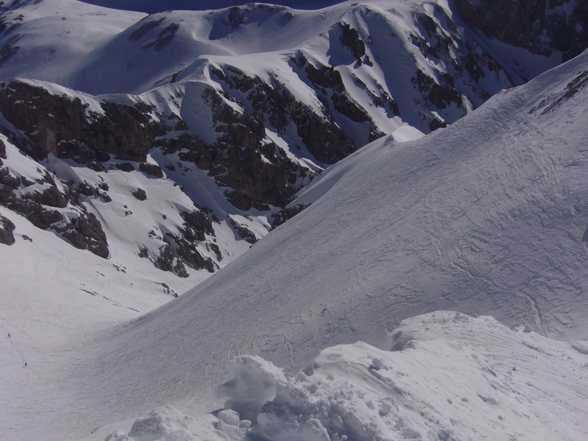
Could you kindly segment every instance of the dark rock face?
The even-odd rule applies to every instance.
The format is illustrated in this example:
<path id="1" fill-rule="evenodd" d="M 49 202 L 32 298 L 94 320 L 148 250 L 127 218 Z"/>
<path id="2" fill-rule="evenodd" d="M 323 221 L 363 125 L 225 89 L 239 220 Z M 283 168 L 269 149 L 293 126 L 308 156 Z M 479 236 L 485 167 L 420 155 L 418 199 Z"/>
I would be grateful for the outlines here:
<path id="1" fill-rule="evenodd" d="M 211 220 L 202 210 L 195 210 L 191 212 L 185 211 L 181 213 L 182 218 L 187 222 L 183 227 L 185 237 L 189 240 L 197 240 L 201 241 L 205 240 L 205 234 L 213 236 L 215 235 Z"/>
<path id="2" fill-rule="evenodd" d="M 146 44 L 141 48 L 146 49 L 153 47 L 155 51 L 160 51 L 170 44 L 170 42 L 174 39 L 176 34 L 180 27 L 179 23 L 171 23 L 160 31 L 156 39 Z"/>
<path id="3" fill-rule="evenodd" d="M 347 23 L 343 23 L 340 25 L 341 33 L 339 38 L 342 45 L 350 50 L 355 58 L 355 59 L 359 60 L 366 55 L 366 51 L 365 44 L 361 39 L 357 30 L 353 28 Z"/>
<path id="4" fill-rule="evenodd" d="M 189 239 L 190 235 L 189 230 L 183 230 L 184 237 L 177 235 L 170 237 L 175 241 L 177 254 L 190 266 L 195 269 L 205 269 L 211 273 L 216 269 L 212 259 L 203 257 L 197 249 L 193 246 L 193 242 Z"/>
<path id="5" fill-rule="evenodd" d="M 149 250 L 143 246 L 139 246 L 138 257 L 151 259 L 156 267 L 164 271 L 170 271 L 183 278 L 189 276 L 186 266 L 199 270 L 204 269 L 209 272 L 214 272 L 218 267 L 211 258 L 203 256 L 197 248 L 198 244 L 206 240 L 206 235 L 214 236 L 215 234 L 210 217 L 202 210 L 196 209 L 190 212 L 184 210 L 181 215 L 185 222 L 177 233 L 168 232 L 160 238 L 165 244 L 160 247 L 158 256 L 150 256 Z M 220 249 L 216 246 L 218 260 L 220 261 L 222 257 Z M 152 230 L 149 234 L 154 237 L 158 235 Z M 207 243 L 208 248 L 214 244 Z"/>
<path id="6" fill-rule="evenodd" d="M 234 30 L 244 23 L 245 19 L 245 17 L 241 8 L 237 7 L 233 7 L 229 9 L 228 22 Z"/>
<path id="7" fill-rule="evenodd" d="M 189 276 L 186 265 L 198 270 L 204 269 L 211 273 L 217 268 L 211 258 L 203 256 L 194 244 L 205 239 L 201 230 L 197 230 L 186 222 L 178 234 L 169 233 L 163 238 L 166 244 L 160 248 L 159 254 L 154 261 L 154 265 L 158 268 L 164 271 L 170 271 L 183 278 Z M 149 253 L 145 248 L 140 251 L 140 257 L 148 257 Z"/>
<path id="8" fill-rule="evenodd" d="M 470 25 L 480 30 L 489 37 L 493 37 L 510 44 L 528 49 L 534 53 L 544 55 L 549 55 L 555 50 L 563 52 L 564 61 L 575 57 L 588 47 L 588 3 L 584 1 L 560 0 L 538 0 L 534 1 L 518 0 L 454 0 L 454 7 L 459 16 Z M 566 13 L 564 9 L 571 9 L 571 14 Z"/>
<path id="9" fill-rule="evenodd" d="M 137 188 L 136 190 L 132 192 L 132 195 L 138 200 L 143 201 L 147 199 L 147 196 L 145 190 L 141 188 Z"/>
<path id="10" fill-rule="evenodd" d="M 11 245 L 15 243 L 15 239 L 13 233 L 15 229 L 15 225 L 7 218 L 1 215 L 0 216 L 0 244 Z"/>
<path id="11" fill-rule="evenodd" d="M 72 245 L 79 249 L 86 249 L 99 256 L 104 258 L 108 258 L 109 252 L 106 235 L 103 231 L 100 223 L 94 214 L 86 211 L 85 215 L 73 219 L 63 227 L 56 228 L 56 231 L 63 237 L 72 243 Z"/>
<path id="12" fill-rule="evenodd" d="M 187 270 L 182 262 L 179 258 L 177 254 L 170 245 L 165 245 L 160 248 L 160 253 L 155 262 L 155 266 L 160 269 L 164 271 L 168 271 L 173 272 L 179 276 L 183 278 L 188 277 Z"/>
<path id="13" fill-rule="evenodd" d="M 157 27 L 166 19 L 162 17 L 158 19 L 154 20 L 148 17 L 138 22 L 142 24 L 135 26 L 139 26 L 131 34 L 128 38 L 129 41 L 137 41 L 144 37 L 148 32 Z"/>
<path id="14" fill-rule="evenodd" d="M 145 104 L 129 106 L 103 101 L 100 104 L 104 113 L 89 112 L 86 105 L 78 98 L 52 94 L 43 88 L 22 82 L 13 81 L 9 83 L 2 83 L 0 90 L 0 110 L 6 119 L 17 129 L 25 133 L 29 141 L 19 145 L 36 159 L 44 159 L 50 152 L 59 157 L 69 158 L 82 164 L 88 164 L 95 161 L 109 160 L 111 153 L 121 159 L 144 162 L 155 137 L 163 133 L 159 123 L 153 121 L 149 115 L 151 108 Z"/>
<path id="15" fill-rule="evenodd" d="M 417 69 L 411 79 L 411 86 L 420 93 L 421 98 L 416 99 L 420 122 L 429 132 L 443 127 L 467 113 L 469 107 L 476 107 L 488 99 L 491 95 L 483 86 L 484 82 L 491 79 L 507 86 L 518 85 L 504 70 L 502 66 L 489 54 L 468 37 L 447 14 L 445 10 L 437 5 L 431 5 L 433 9 L 432 13 L 421 11 L 413 12 L 412 17 L 419 32 L 409 35 L 410 42 L 430 61 L 432 68 L 427 71 Z M 444 65 L 441 70 L 436 65 Z"/>
<path id="16" fill-rule="evenodd" d="M 0 169 L 0 204 L 24 216 L 35 226 L 44 230 L 51 230 L 77 248 L 82 249 L 87 249 L 100 257 L 107 258 L 109 254 L 107 239 L 100 223 L 93 213 L 89 212 L 79 199 L 79 193 L 71 187 L 63 183 L 61 187 L 57 185 L 56 179 L 46 172 L 43 178 L 37 180 L 37 184 L 42 184 L 45 188 L 41 191 L 23 191 L 34 184 L 24 179 L 20 179 L 10 174 L 7 167 Z M 57 208 L 62 209 L 67 207 L 73 211 L 68 222 Z M 93 190 L 82 185 L 80 190 L 87 192 Z M 22 191 L 21 196 L 17 190 Z"/>
<path id="17" fill-rule="evenodd" d="M 163 178 L 163 172 L 161 168 L 157 165 L 144 162 L 143 162 L 139 164 L 139 170 L 145 173 L 153 176 L 157 178 Z"/>
<path id="18" fill-rule="evenodd" d="M 216 71 L 217 76 L 236 90 L 245 94 L 254 110 L 260 123 L 268 126 L 283 134 L 290 121 L 295 124 L 297 133 L 303 144 L 317 160 L 327 164 L 332 164 L 352 153 L 357 148 L 348 135 L 337 124 L 331 112 L 327 103 L 322 110 L 323 115 L 318 114 L 303 103 L 297 100 L 287 87 L 276 80 L 269 84 L 256 77 L 247 77 L 238 69 L 227 66 L 228 74 Z M 299 74 L 316 86 L 325 97 L 330 96 L 327 88 L 344 95 L 345 91 L 340 73 L 330 66 L 321 66 L 317 67 L 309 63 L 301 53 L 290 61 L 300 70 Z"/>
<path id="19" fill-rule="evenodd" d="M 350 137 L 337 123 L 337 119 L 342 115 L 355 122 L 366 123 L 369 127 L 369 141 L 376 139 L 384 135 L 375 126 L 368 113 L 351 98 L 346 90 L 340 74 L 334 67 L 311 63 L 302 53 L 298 53 L 290 62 L 299 69 L 299 75 L 304 79 L 311 82 L 324 106 L 322 112 L 325 117 L 319 115 L 304 105 L 294 106 L 291 117 L 297 126 L 297 132 L 304 144 L 316 159 L 326 164 L 332 164 L 342 159 L 355 151 L 358 147 Z M 345 25 L 343 35 L 347 32 L 353 35 L 352 42 L 360 37 L 356 30 Z M 375 105 L 381 107 L 385 106 L 384 102 L 380 97 L 372 96 Z M 365 45 L 359 40 L 362 46 L 365 55 Z M 392 113 L 398 114 L 396 110 Z"/>
<path id="20" fill-rule="evenodd" d="M 167 153 L 179 150 L 179 157 L 184 160 L 193 162 L 200 168 L 206 170 L 221 185 L 229 188 L 227 195 L 232 204 L 243 210 L 248 210 L 253 207 L 265 210 L 268 204 L 283 206 L 296 191 L 288 183 L 296 180 L 301 172 L 299 167 L 286 161 L 275 146 L 262 143 L 265 133 L 264 123 L 260 118 L 247 112 L 237 113 L 216 91 L 208 90 L 203 93 L 203 101 L 211 108 L 215 130 L 221 135 L 214 144 L 208 145 L 194 135 L 185 134 L 175 140 L 157 141 Z"/>
<path id="21" fill-rule="evenodd" d="M 287 221 L 295 216 L 301 212 L 310 205 L 298 204 L 290 207 L 287 207 L 272 215 L 273 219 L 271 226 L 272 230 L 283 224 Z"/>
<path id="22" fill-rule="evenodd" d="M 229 218 L 230 223 L 240 237 L 248 243 L 253 244 L 257 242 L 258 240 L 254 233 L 247 228 L 230 217 Z"/>

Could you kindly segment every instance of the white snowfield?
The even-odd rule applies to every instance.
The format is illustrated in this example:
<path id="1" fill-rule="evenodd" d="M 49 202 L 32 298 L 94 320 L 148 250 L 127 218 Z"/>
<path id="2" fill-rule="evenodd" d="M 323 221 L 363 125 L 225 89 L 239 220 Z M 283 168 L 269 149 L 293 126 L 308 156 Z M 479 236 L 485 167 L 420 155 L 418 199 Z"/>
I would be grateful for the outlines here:
<path id="1" fill-rule="evenodd" d="M 398 143 L 391 137 L 374 142 L 332 168 L 299 197 L 314 201 L 312 206 L 261 240 L 241 257 L 181 297 L 148 314 L 125 323 L 126 316 L 102 307 L 62 310 L 60 320 L 51 317 L 51 299 L 75 298 L 71 290 L 61 294 L 54 282 L 27 294 L 27 306 L 11 295 L 2 321 L 18 331 L 2 339 L 2 370 L 0 430 L 3 439 L 34 440 L 77 439 L 191 440 L 195 439 L 330 440 L 454 439 L 587 440 L 588 308 L 586 262 L 588 135 L 588 52 L 579 57 L 521 87 L 499 94 L 478 110 L 449 127 L 417 140 Z M 289 379 L 257 355 L 293 374 L 306 367 L 305 372 Z M 228 396 L 228 408 L 216 417 L 205 413 L 222 407 Z M 12 270 L 9 254 L 2 253 L 2 268 Z M 21 220 L 14 233 L 29 232 L 26 221 Z M 471 319 L 455 312 L 495 317 Z M 230 362 L 239 355 L 236 369 L 230 374 Z M 153 408 L 172 405 L 145 418 Z M 48 276 L 39 261 L 38 275 Z M 3 291 L 18 291 L 19 286 L 8 286 Z M 417 139 L 416 132 L 398 134 Z"/>

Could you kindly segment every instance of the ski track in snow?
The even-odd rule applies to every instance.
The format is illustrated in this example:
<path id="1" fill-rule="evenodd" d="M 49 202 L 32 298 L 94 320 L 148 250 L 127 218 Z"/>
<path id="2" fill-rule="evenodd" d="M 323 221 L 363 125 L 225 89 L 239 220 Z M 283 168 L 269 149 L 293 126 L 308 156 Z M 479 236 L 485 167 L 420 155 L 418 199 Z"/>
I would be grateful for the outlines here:
<path id="1" fill-rule="evenodd" d="M 366 422 L 373 432 L 347 432 L 361 441 L 396 432 L 404 438 L 453 436 L 479 440 L 481 430 L 518 439 L 540 439 L 549 428 L 551 439 L 586 440 L 585 404 L 587 400 L 585 342 L 567 343 L 550 341 L 534 333 L 511 331 L 488 318 L 466 319 L 452 312 L 421 316 L 403 323 L 400 331 L 414 336 L 415 344 L 400 352 L 387 352 L 397 342 L 390 335 L 405 318 L 443 309 L 490 315 L 508 325 L 563 339 L 588 339 L 588 319 L 585 234 L 588 215 L 586 186 L 588 95 L 585 89 L 548 111 L 574 76 L 586 70 L 587 53 L 521 88 L 499 94 L 478 111 L 433 135 L 401 143 L 403 133 L 376 141 L 330 169 L 301 193 L 298 202 L 309 201 L 314 205 L 255 245 L 243 256 L 178 299 L 144 316 L 137 314 L 165 302 L 165 296 L 143 299 L 141 294 L 166 279 L 141 260 L 122 274 L 117 261 L 102 260 L 83 251 L 76 254 L 82 282 L 66 272 L 71 247 L 49 232 L 41 231 L 2 206 L 0 212 L 16 223 L 17 244 L 0 249 L 1 267 L 11 274 L 10 283 L 2 286 L 1 386 L 0 433 L 9 440 L 102 439 L 118 427 L 129 432 L 132 421 L 169 402 L 185 413 L 206 413 L 224 404 L 215 389 L 230 377 L 230 360 L 242 354 L 260 355 L 293 375 L 317 358 L 316 373 L 288 379 L 276 373 L 277 404 L 291 405 L 297 393 L 310 417 L 297 427 L 291 419 L 275 420 L 270 407 L 257 436 L 291 439 L 323 439 L 327 429 L 342 435 L 343 429 L 310 404 L 319 397 L 329 409 L 339 408 L 341 420 Z M 204 416 L 192 423 L 200 432 L 194 432 L 184 417 L 169 409 L 167 416 L 191 438 L 242 439 L 247 428 L 234 424 L 234 415 Z M 144 15 L 124 13 L 108 32 L 115 36 Z M 104 221 L 119 238 L 127 237 L 112 211 Z M 139 177 L 109 177 L 122 189 L 134 188 Z M 19 164 L 23 175 L 34 173 L 24 159 Z M 353 404 L 343 405 L 329 396 L 336 393 Z M 25 236 L 32 238 L 39 254 L 32 254 Z M 396 404 L 384 404 L 397 386 Z M 103 34 L 94 44 L 107 44 L 109 36 Z M 260 361 L 262 374 L 272 368 Z"/>
<path id="2" fill-rule="evenodd" d="M 318 196 L 311 207 L 255 245 L 251 250 L 183 296 L 146 315 L 106 332 L 90 333 L 83 342 L 67 333 L 73 345 L 40 356 L 41 370 L 29 383 L 39 388 L 34 402 L 28 392 L 12 399 L 11 419 L 22 423 L 22 415 L 35 415 L 35 425 L 13 429 L 25 439 L 50 439 L 46 432 L 78 438 L 100 426 L 94 438 L 104 437 L 120 421 L 130 422 L 153 408 L 170 403 L 188 413 L 208 412 L 222 405 L 214 390 L 227 379 L 230 360 L 239 354 L 257 354 L 293 373 L 306 365 L 325 347 L 361 340 L 382 349 L 391 349 L 390 333 L 405 318 L 441 309 L 452 309 L 471 314 L 490 314 L 507 325 L 527 327 L 551 336 L 569 339 L 587 338 L 585 244 L 582 240 L 588 211 L 584 179 L 587 162 L 583 151 L 587 137 L 583 122 L 588 114 L 585 89 L 552 111 L 544 111 L 586 65 L 587 54 L 521 88 L 500 94 L 471 116 L 419 140 L 396 144 L 391 137 L 376 141 L 325 172 L 300 198 Z M 545 370 L 545 388 L 536 392 L 542 401 L 559 395 L 558 386 L 571 393 L 583 371 L 552 367 L 554 373 L 561 372 L 562 382 L 553 382 Z M 587 433 L 575 406 L 569 416 L 579 428 L 569 439 L 581 439 L 577 433 Z M 501 401 L 482 390 L 475 399 L 487 404 Z M 578 389 L 570 405 L 585 403 L 585 389 Z M 53 419 L 66 413 L 72 424 L 60 427 Z M 516 356 L 517 369 L 528 355 Z M 13 372 L 10 378 L 20 382 L 23 377 Z M 530 385 L 524 396 L 535 398 Z M 582 354 L 567 347 L 568 354 Z M 447 339 L 456 338 L 450 328 Z M 554 428 L 557 421 L 546 419 Z"/>

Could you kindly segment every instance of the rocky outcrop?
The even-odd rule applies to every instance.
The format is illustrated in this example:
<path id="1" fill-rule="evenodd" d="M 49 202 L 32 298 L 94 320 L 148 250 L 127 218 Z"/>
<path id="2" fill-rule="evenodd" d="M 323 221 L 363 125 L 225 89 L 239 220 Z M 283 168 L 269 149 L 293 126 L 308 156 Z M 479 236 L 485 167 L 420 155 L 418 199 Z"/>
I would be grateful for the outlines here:
<path id="1" fill-rule="evenodd" d="M 272 215 L 273 220 L 271 224 L 272 230 L 283 224 L 287 221 L 295 216 L 310 206 L 310 205 L 301 204 L 298 204 L 285 208 Z"/>
<path id="2" fill-rule="evenodd" d="M 204 241 L 206 233 L 207 235 L 214 236 L 215 234 L 212 222 L 207 214 L 202 210 L 194 210 L 190 212 L 186 211 L 181 212 L 181 217 L 186 221 L 182 228 L 185 238 L 192 241 L 198 240 L 199 241 Z"/>
<path id="3" fill-rule="evenodd" d="M 153 229 L 149 233 L 149 237 L 162 243 L 154 256 L 145 245 L 140 245 L 138 251 L 139 257 L 151 260 L 156 267 L 164 271 L 174 272 L 177 276 L 184 278 L 189 276 L 187 267 L 197 270 L 205 270 L 212 273 L 219 267 L 210 257 L 206 257 L 198 248 L 198 244 L 204 244 L 208 250 L 212 249 L 218 261 L 222 260 L 222 254 L 217 246 L 211 243 L 210 239 L 215 237 L 215 232 L 210 217 L 204 209 L 197 208 L 191 211 L 185 211 L 179 212 L 184 222 L 182 226 L 172 231 L 167 227 L 163 228 L 157 233 Z"/>
<path id="4" fill-rule="evenodd" d="M 99 256 L 105 258 L 109 257 L 109 250 L 106 236 L 99 221 L 93 213 L 82 210 L 83 214 L 76 218 L 72 218 L 69 222 L 62 226 L 56 226 L 54 230 L 75 247 L 79 249 L 86 249 Z"/>
<path id="5" fill-rule="evenodd" d="M 231 217 L 229 215 L 229 222 L 233 228 L 242 239 L 251 244 L 257 243 L 258 239 L 255 234 L 244 225 L 240 223 Z"/>
<path id="6" fill-rule="evenodd" d="M 137 200 L 141 201 L 145 201 L 147 198 L 147 196 L 145 190 L 141 188 L 137 188 L 136 190 L 132 192 L 132 194 Z"/>
<path id="7" fill-rule="evenodd" d="M 377 129 L 368 112 L 352 99 L 346 90 L 340 72 L 332 66 L 323 65 L 316 62 L 312 63 L 299 51 L 295 57 L 291 58 L 291 62 L 299 71 L 299 75 L 312 84 L 319 98 L 323 102 L 322 117 L 304 106 L 295 108 L 291 118 L 297 123 L 298 133 L 305 145 L 319 161 L 328 164 L 334 163 L 354 152 L 358 147 L 347 133 L 336 122 L 340 114 L 355 122 L 366 123 L 369 128 L 369 142 L 385 135 Z M 346 24 L 342 34 L 349 33 L 354 37 L 346 37 L 352 41 L 359 38 L 357 31 Z M 385 107 L 385 102 L 380 98 L 370 93 L 374 106 Z M 393 101 L 386 92 L 382 91 L 387 100 L 394 107 Z M 365 46 L 362 41 L 358 39 L 361 43 L 362 53 L 365 54 Z M 301 109 L 308 117 L 301 117 Z M 392 114 L 398 114 L 397 107 Z M 357 82 L 361 81 L 356 77 Z"/>
<path id="8" fill-rule="evenodd" d="M 163 178 L 164 176 L 162 169 L 158 166 L 159 165 L 143 162 L 141 164 L 140 162 L 138 169 L 143 172 L 149 175 L 151 175 L 157 178 Z"/>
<path id="9" fill-rule="evenodd" d="M 227 72 L 216 70 L 212 72 L 220 79 L 225 82 L 233 89 L 245 94 L 255 112 L 254 116 L 263 128 L 265 124 L 282 134 L 292 121 L 302 145 L 319 161 L 326 164 L 333 164 L 358 149 L 347 133 L 338 126 L 328 104 L 324 106 L 320 114 L 295 98 L 285 85 L 276 80 L 269 84 L 257 77 L 249 77 L 235 67 L 227 66 Z M 338 110 L 354 116 L 361 114 L 358 119 L 365 120 L 365 113 L 352 103 L 346 95 L 340 73 L 330 66 L 317 67 L 307 62 L 303 55 L 300 54 L 291 61 L 307 75 L 309 80 L 319 88 L 325 96 L 330 96 L 326 89 L 331 89 L 339 94 Z M 287 199 L 282 199 L 282 203 L 273 205 L 283 206 Z M 296 177 L 291 174 L 288 180 L 292 182 Z M 280 161 L 280 168 L 284 166 L 284 161 Z M 292 171 L 296 171 L 296 166 L 291 166 Z M 265 135 L 259 131 L 258 136 Z M 284 157 L 281 153 L 278 157 Z"/>
<path id="10" fill-rule="evenodd" d="M 15 229 L 14 223 L 4 216 L 0 215 L 0 244 L 11 245 L 15 243 L 15 239 L 13 233 Z"/>
<path id="11" fill-rule="evenodd" d="M 12 81 L 0 84 L 0 112 L 14 127 L 27 137 L 25 141 L 14 133 L 5 133 L 36 159 L 44 159 L 49 152 L 63 158 L 68 158 L 85 165 L 109 160 L 113 154 L 116 158 L 144 162 L 156 136 L 163 134 L 163 129 L 159 123 L 153 120 L 150 115 L 152 108 L 142 103 L 131 106 L 104 101 L 99 103 L 102 112 L 88 110 L 88 106 L 78 98 L 54 94 L 42 87 L 23 82 Z"/>
<path id="12" fill-rule="evenodd" d="M 269 205 L 284 206 L 296 190 L 291 184 L 304 172 L 295 164 L 287 160 L 286 155 L 281 153 L 276 145 L 265 141 L 265 126 L 261 117 L 245 111 L 240 113 L 226 103 L 223 97 L 216 90 L 208 89 L 203 94 L 202 98 L 205 104 L 211 107 L 214 128 L 220 135 L 215 143 L 207 144 L 193 134 L 183 134 L 175 139 L 163 139 L 155 142 L 168 154 L 177 151 L 182 160 L 193 162 L 200 168 L 207 171 L 220 185 L 228 188 L 226 195 L 230 202 L 239 209 L 248 210 L 253 207 L 266 211 Z"/>
<path id="13" fill-rule="evenodd" d="M 359 35 L 359 32 L 348 24 L 343 22 L 339 25 L 340 31 L 340 35 L 339 39 L 342 45 L 350 50 L 356 60 L 358 60 L 361 65 L 361 60 L 366 54 L 366 49 L 365 44 Z"/>
<path id="14" fill-rule="evenodd" d="M 459 16 L 471 26 L 482 31 L 486 36 L 495 38 L 512 45 L 525 48 L 536 54 L 550 55 L 555 51 L 562 51 L 564 62 L 578 55 L 588 47 L 588 5 L 585 1 L 565 0 L 538 0 L 534 1 L 520 0 L 454 0 L 454 7 Z"/>
<path id="15" fill-rule="evenodd" d="M 1 140 L 0 139 L 0 166 L 4 164 L 2 162 L 1 160 L 7 158 L 6 155 L 6 147 L 5 143 Z"/>
<path id="16" fill-rule="evenodd" d="M 52 231 L 78 249 L 86 249 L 99 256 L 105 258 L 109 256 L 107 239 L 100 223 L 94 214 L 87 209 L 80 201 L 78 191 L 74 189 L 71 183 L 60 182 L 47 171 L 34 182 L 30 181 L 26 178 L 13 175 L 7 167 L 0 167 L 0 204 L 26 217 L 28 221 L 40 229 Z M 89 191 L 84 186 L 81 191 Z M 68 212 L 67 219 L 63 213 Z"/>
<path id="17" fill-rule="evenodd" d="M 299 103 L 293 107 L 291 116 L 297 127 L 297 133 L 304 144 L 317 160 L 325 164 L 332 164 L 354 152 L 357 148 L 346 133 L 330 118 L 326 118 L 319 115 L 307 106 Z"/>
<path id="18" fill-rule="evenodd" d="M 187 271 L 183 263 L 176 252 L 170 245 L 166 244 L 161 247 L 157 258 L 154 263 L 156 267 L 164 271 L 173 272 L 180 277 L 184 278 L 188 277 Z"/>

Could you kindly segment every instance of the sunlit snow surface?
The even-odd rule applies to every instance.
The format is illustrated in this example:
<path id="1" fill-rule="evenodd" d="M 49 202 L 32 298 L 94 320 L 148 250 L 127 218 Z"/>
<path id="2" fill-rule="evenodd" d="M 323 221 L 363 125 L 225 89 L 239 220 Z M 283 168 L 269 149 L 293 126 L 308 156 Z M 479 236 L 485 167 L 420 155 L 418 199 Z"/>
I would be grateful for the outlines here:
<path id="1" fill-rule="evenodd" d="M 3 438 L 20 440 L 103 439 L 116 430 L 124 431 L 110 439 L 124 439 L 128 432 L 137 440 L 243 439 L 246 435 L 258 440 L 389 439 L 556 439 L 585 440 L 588 432 L 585 415 L 588 323 L 586 256 L 588 137 L 588 92 L 585 86 L 588 54 L 582 56 L 520 88 L 502 93 L 454 125 L 417 140 L 399 143 L 390 138 L 377 141 L 325 172 L 307 194 L 329 181 L 312 206 L 256 244 L 250 251 L 180 298 L 151 313 L 124 324 L 136 312 L 106 303 L 102 297 L 81 293 L 74 279 L 63 286 L 70 249 L 52 234 L 34 229 L 23 219 L 13 219 L 20 239 L 13 247 L 0 247 L 2 271 L 19 274 L 3 284 L 3 325 L 0 429 Z M 235 413 L 206 414 L 224 406 L 217 387 L 243 372 L 250 372 L 251 381 L 232 382 L 220 389 L 238 403 L 255 389 L 255 397 L 274 398 L 262 408 L 257 425 L 236 422 Z M 153 408 L 172 405 L 148 417 L 162 426 L 159 438 L 132 430 L 133 420 L 146 417 Z M 88 271 L 118 273 L 111 263 L 82 252 L 76 254 Z M 238 355 L 262 356 L 295 377 L 288 379 L 260 358 L 239 358 L 252 369 L 230 371 L 230 362 Z M 402 319 L 446 309 L 495 317 L 470 319 L 452 312 L 413 318 L 397 329 Z M 88 291 L 105 286 L 114 291 L 113 282 L 97 274 Z M 32 257 L 23 233 L 39 244 Z M 575 342 L 550 341 L 534 332 Z M 255 386 L 260 375 L 270 391 Z M 295 374 L 319 358 L 303 376 Z M 96 332 L 118 322 L 120 326 Z M 517 330 L 511 331 L 493 319 Z"/>
<path id="2" fill-rule="evenodd" d="M 233 379 L 219 390 L 227 395 L 229 409 L 205 418 L 192 418 L 169 406 L 157 409 L 134 422 L 129 434 L 136 441 L 153 439 L 170 440 L 261 440 L 284 441 L 397 440 L 408 439 L 473 441 L 483 439 L 518 440 L 584 440 L 588 435 L 588 424 L 583 416 L 588 395 L 588 356 L 575 351 L 568 344 L 547 339 L 523 329 L 510 330 L 489 317 L 472 318 L 456 312 L 437 312 L 406 320 L 391 336 L 393 351 L 377 349 L 362 342 L 328 348 L 298 374 L 288 377 L 263 359 L 247 356 L 238 357 L 233 367 Z M 109 441 L 128 440 L 122 431 L 114 431 Z M 255 409 L 256 423 L 250 428 L 249 415 Z"/>

